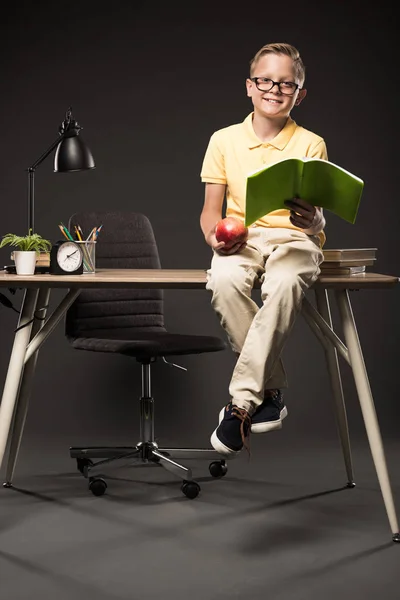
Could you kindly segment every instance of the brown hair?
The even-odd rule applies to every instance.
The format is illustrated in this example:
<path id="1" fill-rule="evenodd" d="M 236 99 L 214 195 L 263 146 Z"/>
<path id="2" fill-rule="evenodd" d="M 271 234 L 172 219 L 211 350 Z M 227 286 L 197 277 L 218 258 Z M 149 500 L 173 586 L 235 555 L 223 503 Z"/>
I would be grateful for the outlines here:
<path id="1" fill-rule="evenodd" d="M 252 76 L 256 65 L 260 58 L 265 55 L 270 53 L 275 54 L 282 54 L 290 57 L 293 61 L 295 75 L 302 86 L 304 84 L 305 76 L 305 67 L 298 51 L 294 46 L 286 43 L 269 43 L 271 44 L 264 45 L 253 57 L 250 62 L 250 75 Z"/>

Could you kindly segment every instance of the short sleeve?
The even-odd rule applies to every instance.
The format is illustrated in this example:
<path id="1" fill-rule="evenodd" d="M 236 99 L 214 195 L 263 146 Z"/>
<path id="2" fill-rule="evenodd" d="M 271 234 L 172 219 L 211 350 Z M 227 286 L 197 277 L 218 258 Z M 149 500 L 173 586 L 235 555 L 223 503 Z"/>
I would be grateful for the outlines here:
<path id="1" fill-rule="evenodd" d="M 311 158 L 319 158 L 323 160 L 328 160 L 327 148 L 324 140 L 320 138 L 320 140 L 315 146 L 310 148 L 310 152 L 307 156 Z"/>
<path id="2" fill-rule="evenodd" d="M 216 131 L 211 137 L 204 157 L 200 176 L 202 182 L 211 183 L 226 184 L 225 159 L 220 137 Z"/>

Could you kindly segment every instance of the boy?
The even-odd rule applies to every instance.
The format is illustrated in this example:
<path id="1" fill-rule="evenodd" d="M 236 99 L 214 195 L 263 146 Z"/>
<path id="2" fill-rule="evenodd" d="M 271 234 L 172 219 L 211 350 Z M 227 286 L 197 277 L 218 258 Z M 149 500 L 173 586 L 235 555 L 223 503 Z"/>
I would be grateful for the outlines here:
<path id="1" fill-rule="evenodd" d="M 286 376 L 280 356 L 289 333 L 300 310 L 304 293 L 316 280 L 320 272 L 319 266 L 323 259 L 321 248 L 325 241 L 324 229 L 325 220 L 321 209 L 296 198 L 286 200 L 287 209 L 271 212 L 250 227 L 247 242 L 228 246 L 215 240 L 215 225 L 222 217 L 223 204 L 226 199 L 226 216 L 233 216 L 244 221 L 246 182 L 247 174 L 268 164 L 290 157 L 315 157 L 328 159 L 324 139 L 298 125 L 290 117 L 292 108 L 299 105 L 306 96 L 304 65 L 297 49 L 287 43 L 272 43 L 262 47 L 250 62 L 250 76 L 246 81 L 247 95 L 251 98 L 254 109 L 243 122 L 217 131 L 211 136 L 201 169 L 201 180 L 206 183 L 204 204 L 200 218 L 200 225 L 206 241 L 214 251 L 206 287 L 212 292 L 212 304 L 238 358 L 229 387 L 231 400 L 220 412 L 218 425 L 211 437 L 211 445 L 226 458 L 234 458 L 246 446 L 249 434 L 265 432 L 280 428 L 287 413 L 281 389 L 287 386 Z M 250 298 L 255 280 L 261 279 L 261 308 Z"/>

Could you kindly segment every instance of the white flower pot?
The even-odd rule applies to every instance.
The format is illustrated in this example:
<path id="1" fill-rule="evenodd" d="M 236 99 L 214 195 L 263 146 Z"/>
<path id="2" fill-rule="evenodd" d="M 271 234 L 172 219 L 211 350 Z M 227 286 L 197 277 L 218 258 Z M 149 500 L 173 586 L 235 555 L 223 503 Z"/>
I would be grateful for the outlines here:
<path id="1" fill-rule="evenodd" d="M 33 275 L 35 271 L 36 261 L 36 251 L 14 251 L 14 260 L 16 268 L 16 273 L 19 275 Z"/>

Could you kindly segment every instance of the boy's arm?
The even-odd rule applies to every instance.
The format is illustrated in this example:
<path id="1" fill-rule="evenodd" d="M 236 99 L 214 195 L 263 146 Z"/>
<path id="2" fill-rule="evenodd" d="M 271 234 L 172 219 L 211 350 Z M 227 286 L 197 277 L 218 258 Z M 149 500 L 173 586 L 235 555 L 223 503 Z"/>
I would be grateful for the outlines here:
<path id="1" fill-rule="evenodd" d="M 316 207 L 316 209 L 314 217 L 310 227 L 302 230 L 308 235 L 314 235 L 318 234 L 325 228 L 326 222 L 325 218 L 323 214 L 323 210 L 322 207 Z"/>
<path id="2" fill-rule="evenodd" d="M 285 205 L 290 211 L 290 220 L 293 225 L 299 228 L 308 235 L 315 235 L 321 232 L 324 228 L 326 223 L 324 215 L 321 207 L 315 207 L 304 200 L 300 198 L 292 198 L 294 199 L 285 201 Z"/>
<path id="3" fill-rule="evenodd" d="M 207 149 L 204 157 L 200 175 L 202 180 L 205 184 L 205 195 L 203 208 L 200 217 L 200 225 L 206 241 L 213 249 L 217 249 L 223 246 L 217 242 L 215 235 L 215 227 L 217 223 L 222 217 L 222 211 L 226 190 L 226 178 L 224 156 L 223 150 L 220 146 L 218 132 L 214 132 L 209 141 Z"/>
<path id="4" fill-rule="evenodd" d="M 217 249 L 217 246 L 222 247 L 223 243 L 218 243 L 215 237 L 215 227 L 218 221 L 222 219 L 222 209 L 225 196 L 226 185 L 214 183 L 205 183 L 205 195 L 203 208 L 200 217 L 200 225 L 206 241 L 212 248 Z"/>
<path id="5" fill-rule="evenodd" d="M 225 197 L 226 188 L 226 184 L 210 183 L 205 183 L 205 196 L 203 208 L 200 217 L 200 225 L 206 241 L 214 250 L 218 251 L 222 254 L 232 254 L 238 251 L 244 244 L 240 242 L 228 247 L 224 242 L 218 242 L 215 235 L 216 224 L 222 219 L 222 210 Z"/>
<path id="6" fill-rule="evenodd" d="M 222 218 L 222 210 L 226 192 L 227 184 L 225 168 L 224 150 L 224 146 L 221 141 L 219 132 L 215 132 L 211 137 L 204 158 L 200 176 L 205 185 L 205 196 L 204 203 L 200 219 L 200 225 L 206 241 L 212 248 L 222 254 L 231 254 L 240 249 L 243 244 L 235 244 L 231 247 L 227 247 L 224 242 L 218 242 L 215 236 L 215 229 L 216 225 Z"/>

